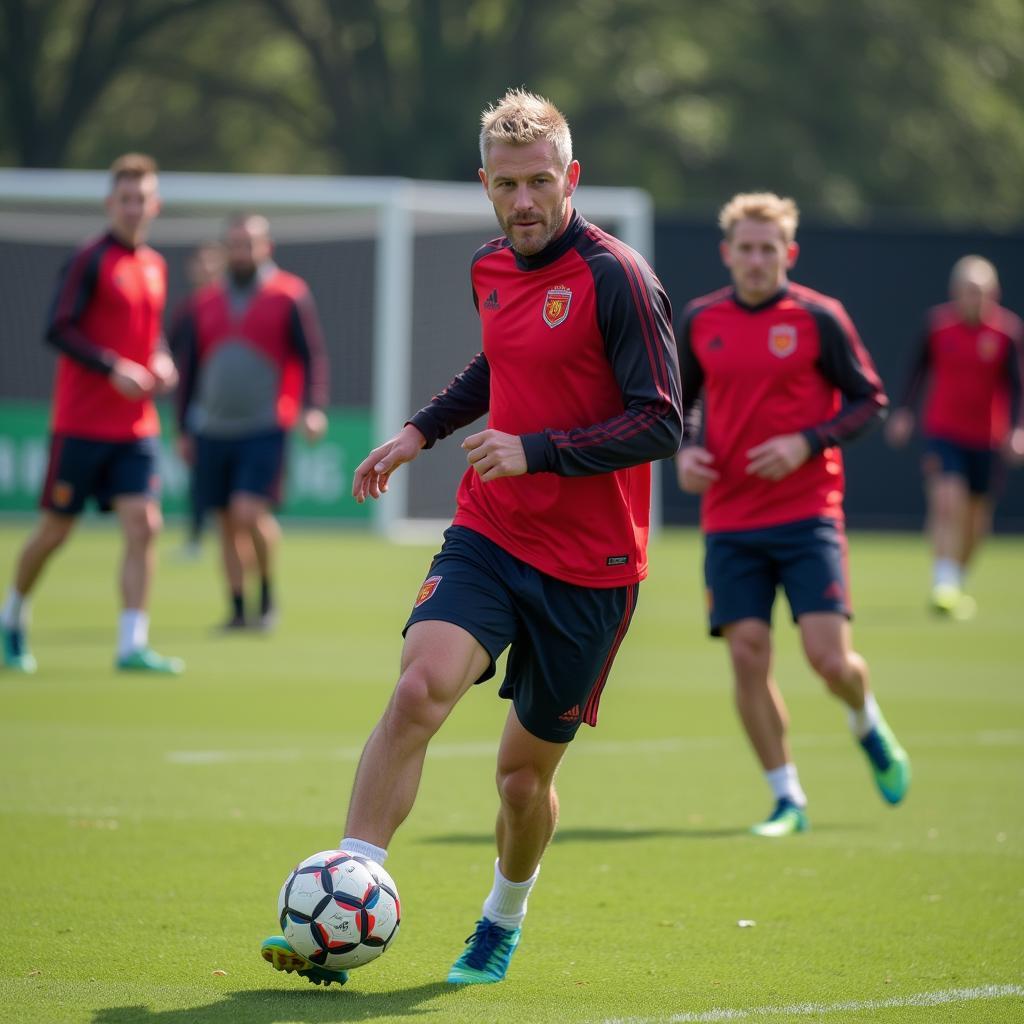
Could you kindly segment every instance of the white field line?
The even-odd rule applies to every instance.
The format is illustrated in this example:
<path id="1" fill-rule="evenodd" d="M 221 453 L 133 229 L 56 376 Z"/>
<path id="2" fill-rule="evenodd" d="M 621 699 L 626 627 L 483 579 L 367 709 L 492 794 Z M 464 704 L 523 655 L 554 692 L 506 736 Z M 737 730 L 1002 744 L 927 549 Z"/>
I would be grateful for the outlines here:
<path id="1" fill-rule="evenodd" d="M 170 751 L 165 754 L 165 761 L 184 766 L 267 763 L 289 763 L 307 761 L 356 762 L 361 754 L 362 747 L 327 748 L 312 746 L 305 748 L 281 748 L 186 750 Z M 669 754 L 716 748 L 738 742 L 734 737 L 669 737 L 669 738 L 623 741 L 584 740 L 574 745 L 573 757 L 591 755 L 599 756 Z M 961 746 L 968 742 L 983 747 L 1024 746 L 1024 730 L 989 730 L 966 735 L 937 734 L 904 736 L 904 741 L 909 748 Z M 447 759 L 494 757 L 497 749 L 497 740 L 452 743 L 436 742 L 429 747 L 428 758 Z M 807 735 L 793 739 L 797 747 L 827 747 L 848 742 L 844 734 L 838 732 L 830 735 Z"/>
<path id="2" fill-rule="evenodd" d="M 604 1020 L 601 1024 L 711 1024 L 715 1022 L 748 1020 L 761 1018 L 803 1016 L 822 1016 L 831 1014 L 894 1008 L 927 1007 L 1024 996 L 1024 985 L 986 985 L 969 988 L 947 989 L 885 999 L 861 1000 L 827 1003 L 804 1003 L 773 1007 L 769 1006 L 735 1009 L 723 1008 L 700 1012 L 685 1012 L 666 1017 L 614 1018 Z"/>

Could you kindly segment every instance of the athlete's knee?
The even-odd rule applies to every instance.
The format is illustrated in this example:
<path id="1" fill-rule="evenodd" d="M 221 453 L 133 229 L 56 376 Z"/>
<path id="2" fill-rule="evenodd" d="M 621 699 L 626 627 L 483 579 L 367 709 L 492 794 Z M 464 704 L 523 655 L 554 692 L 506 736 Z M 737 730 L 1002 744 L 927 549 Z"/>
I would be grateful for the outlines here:
<path id="1" fill-rule="evenodd" d="M 529 764 L 521 764 L 514 768 L 498 770 L 497 781 L 498 792 L 503 806 L 517 814 L 528 814 L 535 811 L 539 807 L 548 805 L 550 801 L 550 791 L 551 779 L 536 766 Z"/>
<path id="2" fill-rule="evenodd" d="M 739 628 L 730 632 L 728 638 L 729 649 L 738 685 L 745 686 L 763 679 L 767 681 L 771 657 L 770 637 L 766 630 Z"/>
<path id="3" fill-rule="evenodd" d="M 853 672 L 853 665 L 850 654 L 840 647 L 826 646 L 817 647 L 809 646 L 806 651 L 808 661 L 813 670 L 819 675 L 834 692 L 845 692 L 846 686 Z"/>
<path id="4" fill-rule="evenodd" d="M 36 534 L 35 541 L 39 548 L 48 554 L 53 552 L 65 542 L 71 533 L 75 520 L 73 516 L 65 516 L 47 515 L 39 524 Z"/>
<path id="5" fill-rule="evenodd" d="M 448 689 L 425 661 L 414 661 L 403 670 L 386 713 L 386 718 L 390 727 L 394 729 L 423 731 L 431 735 L 439 729 L 451 709 L 451 701 L 445 697 Z"/>
<path id="6" fill-rule="evenodd" d="M 125 539 L 130 546 L 147 547 L 155 541 L 162 528 L 163 522 L 161 513 L 155 505 L 148 505 L 143 509 L 139 510 L 131 515 L 124 517 L 122 525 Z"/>

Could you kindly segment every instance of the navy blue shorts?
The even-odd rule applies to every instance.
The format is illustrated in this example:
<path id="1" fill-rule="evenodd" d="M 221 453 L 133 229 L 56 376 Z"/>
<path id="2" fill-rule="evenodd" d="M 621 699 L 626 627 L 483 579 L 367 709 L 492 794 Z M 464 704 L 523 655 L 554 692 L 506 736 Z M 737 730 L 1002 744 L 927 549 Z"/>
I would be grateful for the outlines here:
<path id="1" fill-rule="evenodd" d="M 196 441 L 196 484 L 200 507 L 204 509 L 222 509 L 227 507 L 233 494 L 243 493 L 264 498 L 273 506 L 280 505 L 285 458 L 285 433 L 279 429 L 265 434 L 226 439 L 197 436 Z"/>
<path id="2" fill-rule="evenodd" d="M 527 731 L 543 740 L 559 743 L 571 741 L 581 724 L 596 726 L 599 702 L 615 656 L 632 620 L 639 588 L 637 584 L 614 588 L 587 588 L 558 580 L 519 560 L 482 535 L 465 527 L 453 526 L 445 531 L 443 549 L 435 556 L 403 633 L 415 622 L 440 620 L 454 623 L 473 635 L 489 654 L 492 662 L 476 683 L 486 681 L 496 673 L 495 661 L 508 646 L 510 650 L 500 696 L 513 702 L 519 721 Z"/>
<path id="3" fill-rule="evenodd" d="M 708 596 L 710 633 L 720 637 L 724 626 L 749 617 L 770 623 L 777 587 L 781 584 L 785 591 L 794 621 L 804 614 L 814 612 L 835 612 L 850 618 L 846 538 L 842 525 L 830 518 L 822 517 L 753 530 L 709 533 L 705 541 L 705 578 Z"/>
<path id="4" fill-rule="evenodd" d="M 59 514 L 71 516 L 80 514 L 89 498 L 94 497 L 101 511 L 110 512 L 116 497 L 142 495 L 158 500 L 161 492 L 158 468 L 159 445 L 156 437 L 139 438 L 127 442 L 98 440 L 56 434 L 51 437 L 48 467 L 40 499 L 40 507 Z"/>
<path id="5" fill-rule="evenodd" d="M 972 448 L 942 438 L 925 437 L 923 467 L 926 474 L 939 473 L 955 475 L 964 479 L 971 494 L 980 496 L 990 494 L 995 488 L 996 453 L 988 448 Z"/>

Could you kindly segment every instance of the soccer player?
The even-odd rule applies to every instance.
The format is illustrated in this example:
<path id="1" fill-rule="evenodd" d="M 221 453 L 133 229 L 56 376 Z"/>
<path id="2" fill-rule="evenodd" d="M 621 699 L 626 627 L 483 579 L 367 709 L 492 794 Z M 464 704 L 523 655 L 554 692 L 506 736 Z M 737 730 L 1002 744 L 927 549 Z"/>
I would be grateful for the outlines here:
<path id="1" fill-rule="evenodd" d="M 274 558 L 281 531 L 273 510 L 281 501 L 286 434 L 298 421 L 308 441 L 318 441 L 326 431 L 327 361 L 313 298 L 304 280 L 274 264 L 269 226 L 265 217 L 247 212 L 229 219 L 225 237 L 227 277 L 200 290 L 175 326 L 171 341 L 181 373 L 178 400 L 179 449 L 186 462 L 195 460 L 201 506 L 218 510 L 223 566 L 232 605 L 224 628 L 241 630 L 252 624 L 263 631 L 272 628 L 277 618 L 273 587 Z M 259 612 L 251 624 L 244 610 L 246 552 L 251 546 L 260 578 Z"/>
<path id="2" fill-rule="evenodd" d="M 787 710 L 773 676 L 771 618 L 777 586 L 783 586 L 810 665 L 849 710 L 849 726 L 866 754 L 883 797 L 893 805 L 903 800 L 910 778 L 910 761 L 883 718 L 870 688 L 866 661 L 852 649 L 843 510 L 843 464 L 838 445 L 855 437 L 881 418 L 888 403 L 874 366 L 843 306 L 836 300 L 787 280 L 798 256 L 796 204 L 770 193 L 736 194 L 720 211 L 721 255 L 733 285 L 689 303 L 677 331 L 683 389 L 684 440 L 677 458 L 678 481 L 685 491 L 702 495 L 702 528 L 705 534 L 705 572 L 712 636 L 724 636 L 732 663 L 737 711 L 776 800 L 771 815 L 752 829 L 759 836 L 780 837 L 807 829 L 806 800 L 789 747 Z"/>
<path id="3" fill-rule="evenodd" d="M 223 245 L 220 241 L 210 240 L 199 243 L 189 256 L 186 265 L 186 274 L 193 292 L 183 300 L 176 310 L 173 319 L 175 324 L 187 313 L 196 293 L 206 286 L 220 279 L 224 271 L 225 258 Z M 191 460 L 189 464 L 189 511 L 186 540 L 181 550 L 181 556 L 187 558 L 197 558 L 200 552 L 204 515 L 200 500 L 198 480 L 194 456 L 194 443 L 183 446 Z M 176 330 L 172 326 L 172 337 Z M 186 423 L 189 416 L 186 411 Z"/>
<path id="4" fill-rule="evenodd" d="M 59 350 L 51 422 L 51 446 L 37 527 L 21 550 L 1 616 L 5 665 L 28 674 L 36 671 L 36 661 L 27 644 L 28 598 L 50 558 L 68 537 L 87 500 L 93 496 L 103 511 L 116 511 L 125 541 L 119 579 L 122 601 L 115 665 L 122 670 L 177 674 L 184 669 L 180 659 L 162 656 L 149 647 L 148 599 L 155 563 L 155 541 L 162 524 L 157 467 L 159 422 L 153 397 L 174 388 L 178 375 L 163 342 L 161 326 L 166 294 L 166 267 L 163 258 L 144 242 L 160 207 L 156 164 L 148 155 L 125 154 L 112 163 L 106 207 L 110 225 L 104 234 L 80 247 L 62 271 L 45 339 Z"/>
<path id="5" fill-rule="evenodd" d="M 505 235 L 479 248 L 472 261 L 471 284 L 482 327 L 483 350 L 391 439 L 371 452 L 356 469 L 352 491 L 357 501 L 382 497 L 392 472 L 453 431 L 488 413 L 487 427 L 463 441 L 469 464 L 458 491 L 455 519 L 417 595 L 407 624 L 398 686 L 364 749 L 355 779 L 341 848 L 382 863 L 393 835 L 413 807 L 428 743 L 461 697 L 495 674 L 495 661 L 511 647 L 499 695 L 511 701 L 497 755 L 497 861 L 481 917 L 447 978 L 453 984 L 497 982 L 505 976 L 557 816 L 556 769 L 581 724 L 596 725 L 601 694 L 635 608 L 639 582 L 646 575 L 651 460 L 674 455 L 681 433 L 678 374 L 667 295 L 646 262 L 622 242 L 586 222 L 571 206 L 580 175 L 565 118 L 548 100 L 521 90 L 512 90 L 482 114 L 479 177 Z M 315 981 L 345 981 L 345 972 L 323 970 L 296 956 L 281 936 L 266 940 L 262 953 L 278 970 L 296 970 Z"/>
<path id="6" fill-rule="evenodd" d="M 963 592 L 966 570 L 991 525 L 994 491 L 998 486 L 1001 453 L 1012 463 L 1024 460 L 1024 430 L 1021 363 L 1024 326 L 1019 318 L 999 305 L 999 283 L 995 266 L 980 256 L 968 255 L 955 262 L 950 279 L 951 302 L 929 309 L 923 337 L 915 355 L 902 400 L 885 427 L 888 441 L 897 448 L 906 444 L 915 427 L 914 405 L 927 386 L 922 425 L 925 438 L 924 467 L 929 524 L 934 555 L 931 606 L 937 613 L 969 619 L 976 609 L 974 599 Z"/>

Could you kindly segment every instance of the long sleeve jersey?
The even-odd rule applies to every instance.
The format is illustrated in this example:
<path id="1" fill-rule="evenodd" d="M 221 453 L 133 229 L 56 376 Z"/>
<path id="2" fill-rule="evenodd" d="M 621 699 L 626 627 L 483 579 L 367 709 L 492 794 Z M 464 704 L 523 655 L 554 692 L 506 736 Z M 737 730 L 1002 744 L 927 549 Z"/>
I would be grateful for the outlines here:
<path id="1" fill-rule="evenodd" d="M 1002 444 L 1011 426 L 1021 425 L 1023 412 L 1021 366 L 1024 325 L 1015 314 L 997 305 L 987 311 L 978 324 L 965 322 L 951 302 L 928 310 L 926 323 L 900 404 L 912 408 L 923 389 L 927 391 L 923 415 L 923 429 L 926 435 L 977 449 L 996 449 Z"/>
<path id="2" fill-rule="evenodd" d="M 843 519 L 844 471 L 839 445 L 860 435 L 883 417 L 888 403 L 875 367 L 846 311 L 837 300 L 790 282 L 786 288 L 756 307 L 743 304 L 730 287 L 692 301 L 685 309 L 677 335 L 683 384 L 684 443 L 697 441 L 703 423 L 704 445 L 711 453 L 720 477 L 709 487 L 702 500 L 702 526 L 706 532 L 756 529 L 821 516 Z M 775 436 L 801 432 L 809 443 L 811 455 L 803 465 L 776 482 L 747 474 L 748 450 Z"/>
<path id="3" fill-rule="evenodd" d="M 528 474 L 482 483 L 472 466 L 465 472 L 458 491 L 455 524 L 470 527 L 545 574 L 589 588 L 631 585 L 646 576 L 650 504 L 650 461 L 673 455 L 681 437 L 680 387 L 668 297 L 650 267 L 635 251 L 574 213 L 566 230 L 535 257 L 519 256 L 504 237 L 488 243 L 475 254 L 470 272 L 474 299 L 481 318 L 483 349 L 460 374 L 409 421 L 425 435 L 428 445 L 487 413 L 488 427 L 522 437 Z"/>
<path id="4" fill-rule="evenodd" d="M 50 426 L 54 433 L 99 440 L 126 441 L 159 433 L 158 413 L 151 399 L 127 399 L 115 389 L 108 378 L 119 357 L 146 366 L 162 341 L 162 320 L 166 296 L 166 266 L 162 256 L 144 244 L 132 249 L 109 232 L 77 249 L 62 270 L 50 314 L 45 340 L 59 349 Z"/>

